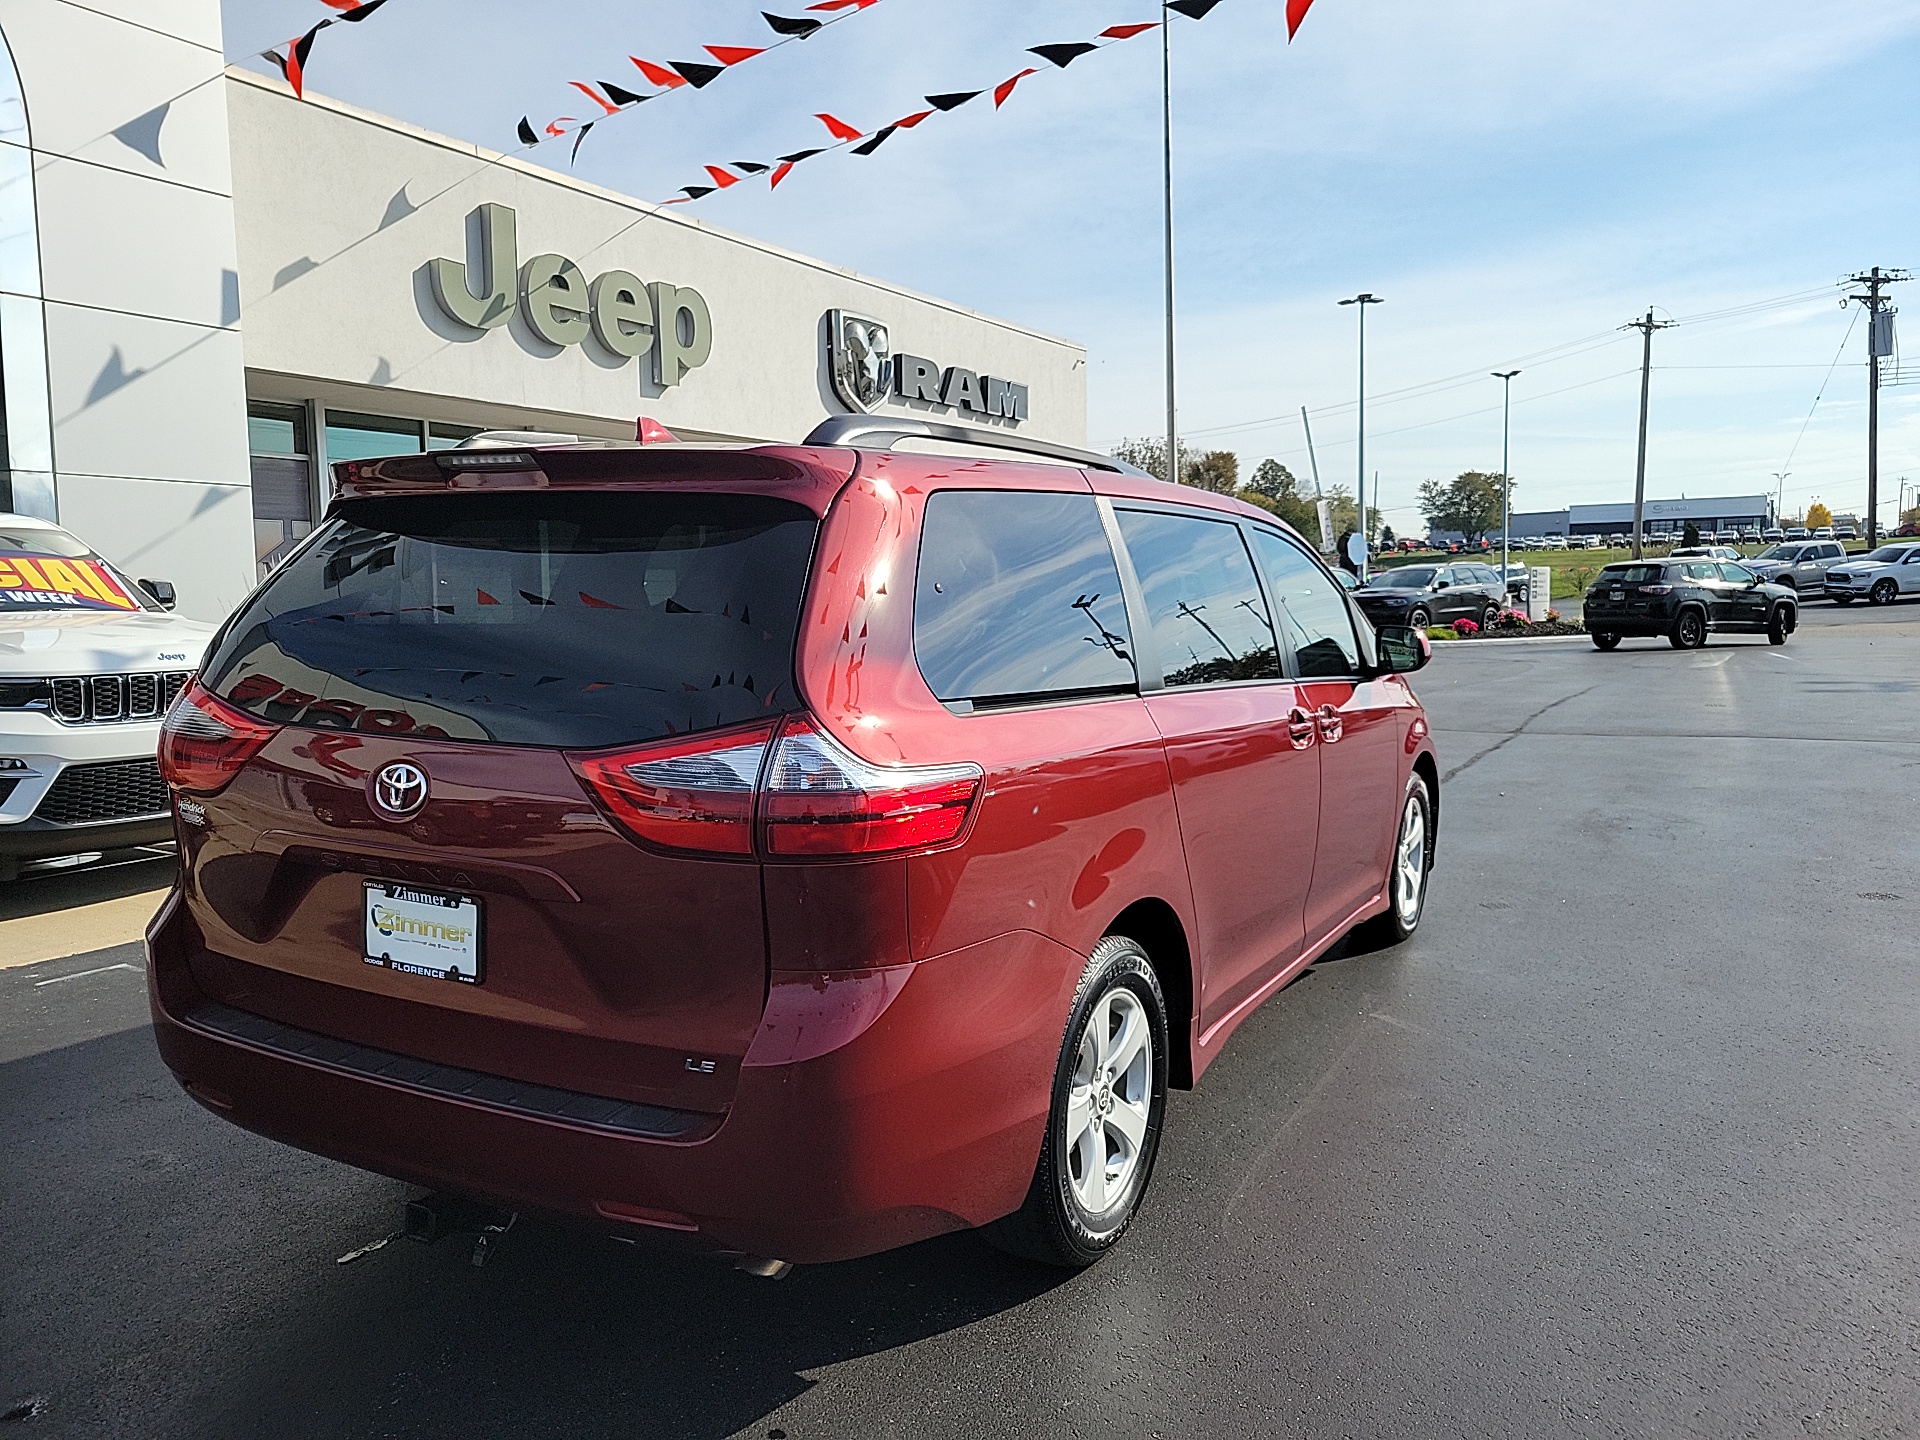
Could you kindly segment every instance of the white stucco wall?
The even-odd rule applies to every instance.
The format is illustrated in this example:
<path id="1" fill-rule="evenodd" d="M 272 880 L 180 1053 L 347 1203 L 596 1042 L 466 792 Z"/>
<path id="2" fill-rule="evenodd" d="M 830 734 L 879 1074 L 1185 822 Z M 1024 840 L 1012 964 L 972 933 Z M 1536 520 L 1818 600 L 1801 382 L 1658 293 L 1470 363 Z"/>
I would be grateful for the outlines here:
<path id="1" fill-rule="evenodd" d="M 465 423 L 533 424 L 627 437 L 642 412 L 690 435 L 793 441 L 843 407 L 831 393 L 824 356 L 825 313 L 836 306 L 886 321 L 895 350 L 1029 384 L 1030 416 L 1018 433 L 1081 446 L 1086 438 L 1085 352 L 1081 347 L 713 228 L 683 211 L 668 211 L 312 95 L 302 104 L 276 81 L 234 69 L 228 87 L 247 364 L 254 395 Z M 505 327 L 477 333 L 446 318 L 432 298 L 424 267 L 434 258 L 467 259 L 467 215 L 484 202 L 516 211 L 519 260 L 554 252 L 576 261 L 589 279 L 610 268 L 700 291 L 712 311 L 712 358 L 673 389 L 660 390 L 645 357 L 621 362 L 591 339 L 559 350 L 534 336 L 519 317 Z M 964 422 L 973 417 L 895 400 L 882 411 Z"/>
<path id="2" fill-rule="evenodd" d="M 205 620 L 223 617 L 252 587 L 250 491 L 245 432 L 245 396 L 219 0 L 0 0 L 0 23 L 20 74 L 30 137 L 51 425 L 53 507 L 59 521 L 133 574 L 175 582 L 182 612 Z M 17 310 L 0 311 L 0 324 L 15 324 Z"/>

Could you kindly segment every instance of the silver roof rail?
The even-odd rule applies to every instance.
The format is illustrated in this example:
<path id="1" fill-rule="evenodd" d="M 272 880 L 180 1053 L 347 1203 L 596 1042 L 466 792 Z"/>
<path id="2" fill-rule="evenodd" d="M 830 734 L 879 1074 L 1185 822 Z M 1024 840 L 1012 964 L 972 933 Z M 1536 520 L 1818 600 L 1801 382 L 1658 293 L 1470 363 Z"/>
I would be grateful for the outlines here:
<path id="1" fill-rule="evenodd" d="M 824 419 L 802 442 L 811 446 L 853 446 L 861 448 L 890 449 L 901 439 L 919 439 L 1006 450 L 1066 461 L 1076 465 L 1151 479 L 1150 474 L 1114 457 L 1000 431 L 915 419 L 841 414 Z"/>

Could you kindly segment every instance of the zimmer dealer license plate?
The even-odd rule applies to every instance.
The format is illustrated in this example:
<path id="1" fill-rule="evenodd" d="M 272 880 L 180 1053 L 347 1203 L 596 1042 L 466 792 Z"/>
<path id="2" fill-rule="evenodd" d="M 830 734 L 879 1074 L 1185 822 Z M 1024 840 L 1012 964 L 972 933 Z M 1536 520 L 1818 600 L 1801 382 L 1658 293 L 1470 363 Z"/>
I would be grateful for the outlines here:
<path id="1" fill-rule="evenodd" d="M 428 891 L 398 884 L 374 881 L 365 884 L 365 961 L 404 973 L 478 984 L 482 979 L 481 916 L 479 901 L 471 897 Z"/>

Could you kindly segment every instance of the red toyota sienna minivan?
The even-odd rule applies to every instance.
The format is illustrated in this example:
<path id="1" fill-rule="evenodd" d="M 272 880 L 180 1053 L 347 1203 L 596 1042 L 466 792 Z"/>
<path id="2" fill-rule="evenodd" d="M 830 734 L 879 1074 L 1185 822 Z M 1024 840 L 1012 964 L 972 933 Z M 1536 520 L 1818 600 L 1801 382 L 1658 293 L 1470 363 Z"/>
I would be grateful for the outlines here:
<path id="1" fill-rule="evenodd" d="M 1424 635 L 1370 629 L 1308 546 L 1262 511 L 1072 451 L 1052 460 L 887 449 L 902 432 L 965 433 L 850 418 L 795 447 L 588 444 L 479 448 L 338 465 L 329 519 L 228 622 L 162 732 L 183 874 L 149 930 L 151 1005 L 163 1057 L 193 1097 L 241 1127 L 372 1171 L 506 1208 L 695 1233 L 710 1247 L 796 1263 L 858 1256 L 966 1226 L 1037 1260 L 1084 1266 L 1119 1240 L 1148 1187 L 1169 1086 L 1191 1087 L 1252 1009 L 1360 922 L 1404 939 L 1420 921 L 1438 820 L 1438 775 L 1424 713 L 1402 674 L 1426 662 Z"/>

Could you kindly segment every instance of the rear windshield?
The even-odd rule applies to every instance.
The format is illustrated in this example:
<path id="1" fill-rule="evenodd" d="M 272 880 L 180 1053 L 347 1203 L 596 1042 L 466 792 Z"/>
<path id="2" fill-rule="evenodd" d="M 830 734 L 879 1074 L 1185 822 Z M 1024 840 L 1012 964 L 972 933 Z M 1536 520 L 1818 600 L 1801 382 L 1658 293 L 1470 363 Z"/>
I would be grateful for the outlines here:
<path id="1" fill-rule="evenodd" d="M 794 708 L 792 666 L 799 607 L 818 522 L 812 512 L 793 502 L 745 494 L 547 493 L 352 500 L 236 617 L 204 672 L 215 692 L 263 718 L 322 727 L 552 747 L 596 747 L 726 726 Z"/>
<path id="2" fill-rule="evenodd" d="M 1606 567 L 1601 573 L 1600 583 L 1616 584 L 1637 584 L 1658 582 L 1663 572 L 1663 566 L 1657 565 L 1622 565 Z"/>

